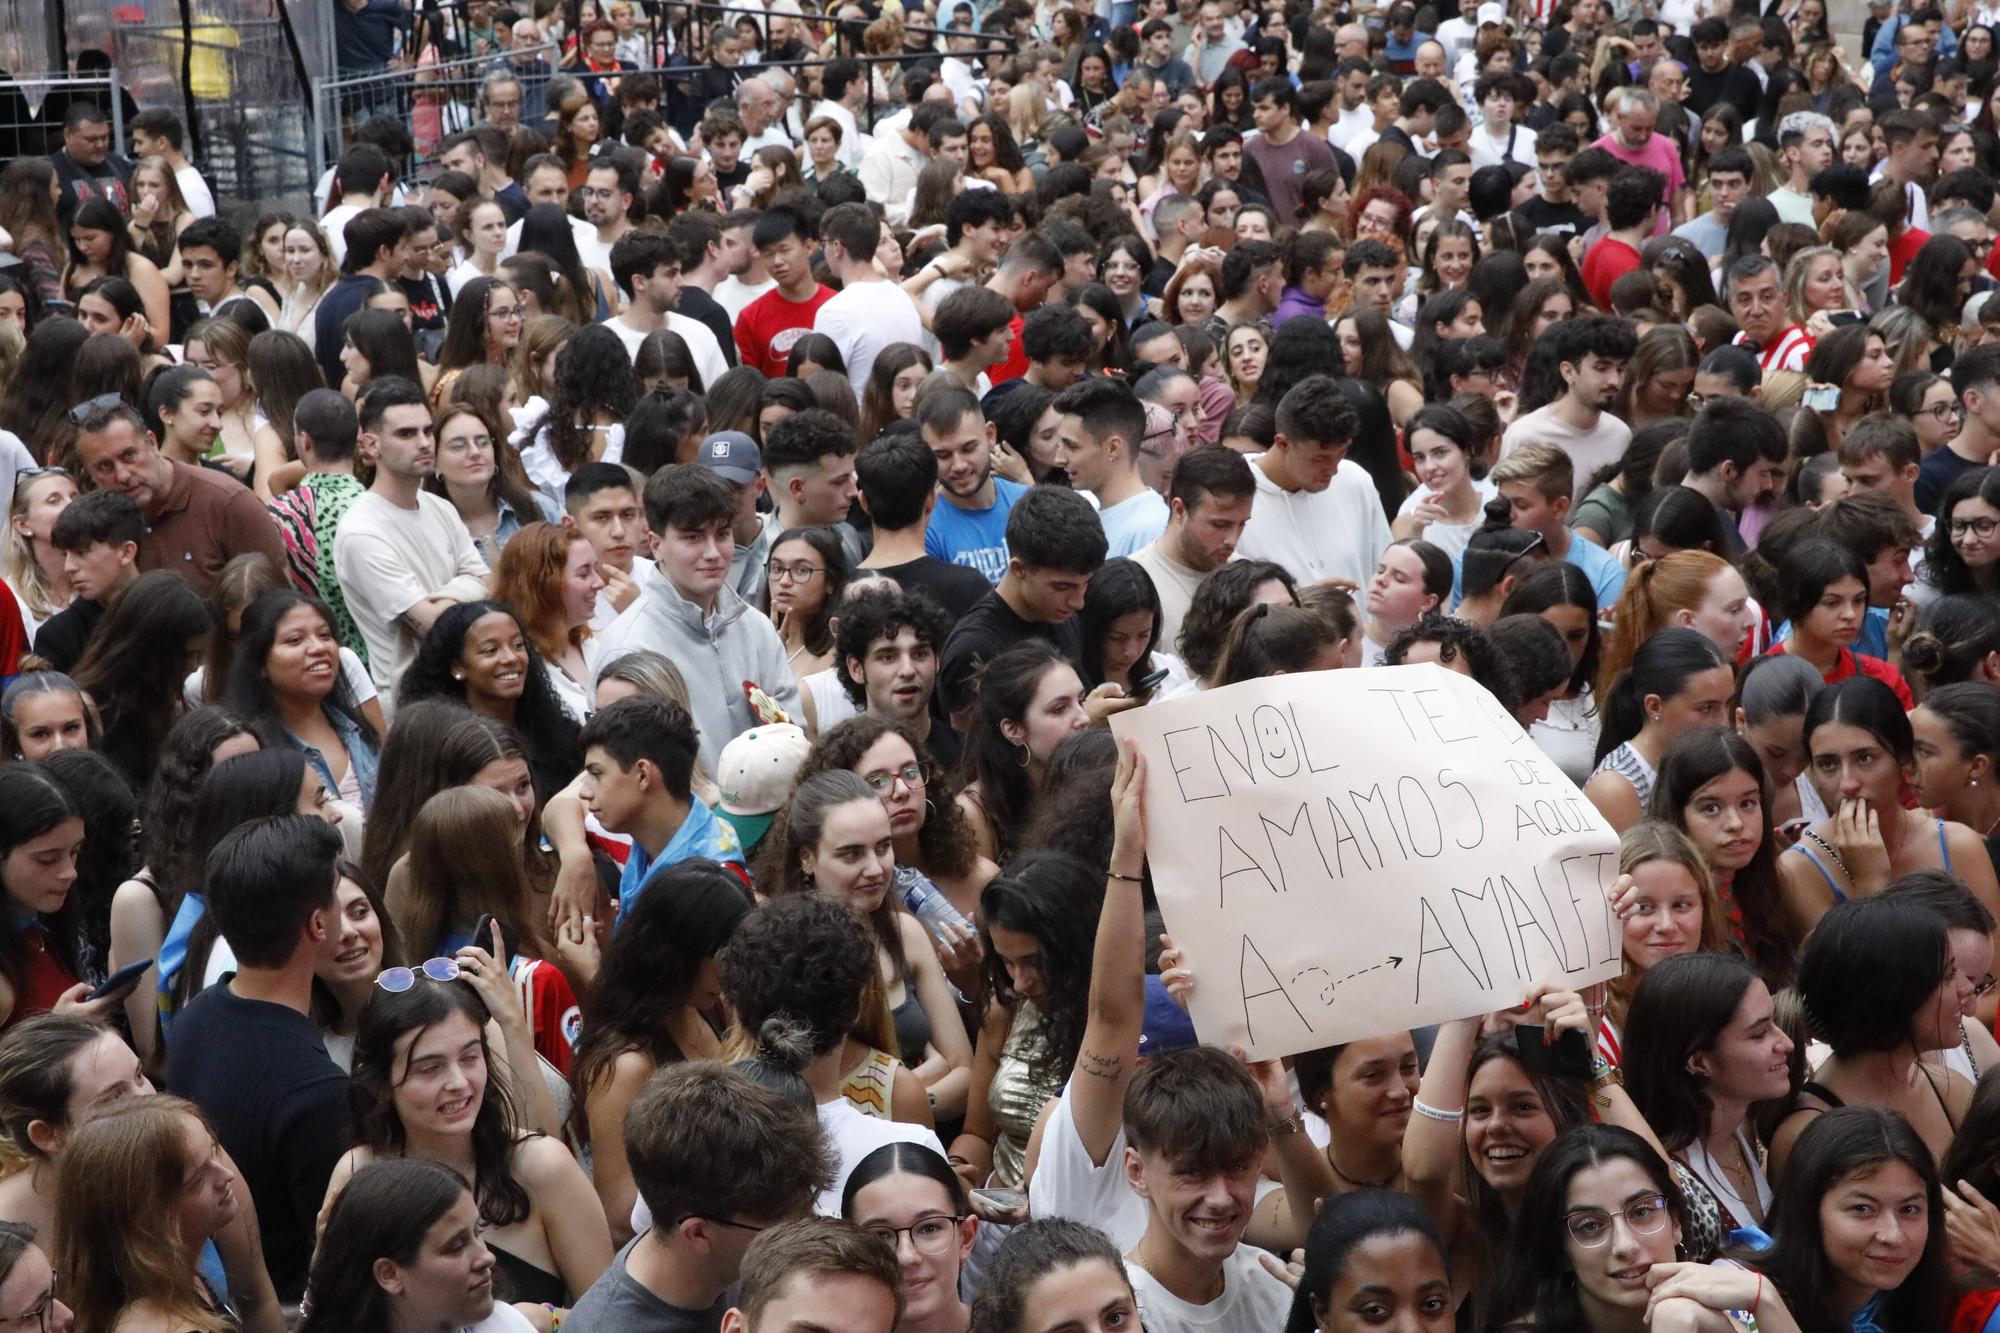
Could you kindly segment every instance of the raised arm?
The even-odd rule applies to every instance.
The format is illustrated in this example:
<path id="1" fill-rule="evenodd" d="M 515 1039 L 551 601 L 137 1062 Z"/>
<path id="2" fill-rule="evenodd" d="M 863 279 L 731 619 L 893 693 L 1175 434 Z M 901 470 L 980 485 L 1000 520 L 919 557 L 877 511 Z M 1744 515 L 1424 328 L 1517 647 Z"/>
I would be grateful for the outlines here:
<path id="1" fill-rule="evenodd" d="M 1451 1234 L 1463 1208 L 1459 1192 L 1460 1141 L 1470 1061 L 1479 1038 L 1480 1018 L 1475 1015 L 1440 1026 L 1415 1099 L 1424 1110 L 1413 1113 L 1404 1132 L 1403 1157 L 1407 1188 Z"/>
<path id="2" fill-rule="evenodd" d="M 1093 956 L 1087 1021 L 1069 1088 L 1076 1133 L 1094 1163 L 1103 1163 L 1122 1128 L 1124 1090 L 1136 1072 L 1144 1009 L 1144 912 L 1141 889 L 1145 840 L 1143 805 L 1145 762 L 1131 743 L 1121 745 L 1113 782 L 1114 842 Z"/>

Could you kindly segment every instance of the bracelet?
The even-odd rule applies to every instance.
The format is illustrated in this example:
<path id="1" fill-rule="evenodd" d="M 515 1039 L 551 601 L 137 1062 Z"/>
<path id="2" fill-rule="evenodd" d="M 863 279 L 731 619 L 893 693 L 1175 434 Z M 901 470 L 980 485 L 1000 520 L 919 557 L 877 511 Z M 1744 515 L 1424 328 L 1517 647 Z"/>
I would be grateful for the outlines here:
<path id="1" fill-rule="evenodd" d="M 1462 1122 L 1464 1114 L 1463 1110 L 1445 1110 L 1431 1106 L 1413 1097 L 1412 1108 L 1418 1115 L 1441 1123 L 1454 1124 Z"/>
<path id="2" fill-rule="evenodd" d="M 1303 1113 L 1295 1109 L 1285 1118 L 1272 1121 L 1269 1127 L 1273 1137 L 1283 1137 L 1297 1134 L 1303 1130 Z"/>
<path id="3" fill-rule="evenodd" d="M 1124 874 L 1114 871 L 1107 871 L 1107 878 L 1138 884 L 1143 884 L 1142 876 Z"/>

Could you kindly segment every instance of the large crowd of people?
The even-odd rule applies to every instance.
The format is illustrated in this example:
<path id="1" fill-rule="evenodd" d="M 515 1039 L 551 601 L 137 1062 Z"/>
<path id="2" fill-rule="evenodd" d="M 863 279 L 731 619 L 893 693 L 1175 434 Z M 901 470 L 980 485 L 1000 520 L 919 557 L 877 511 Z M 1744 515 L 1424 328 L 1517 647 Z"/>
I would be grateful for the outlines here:
<path id="1" fill-rule="evenodd" d="M 1964 1 L 1872 0 L 1863 31 L 1832 31 L 1824 1 L 1193 0 L 684 3 L 347 0 L 336 8 L 342 151 L 309 202 L 236 198 L 210 185 L 174 112 L 61 105 L 46 153 L 0 166 L 0 676 L 0 1326 L 83 1333 L 710 1333 L 1438 1332 L 1987 1333 L 2000 1328 L 2000 250 L 2000 18 Z M 1265 1061 L 1201 1042 L 1185 1012 L 1199 979 L 1155 898 L 1141 757 L 1113 741 L 1111 717 L 1271 675 L 1421 663 L 1476 680 L 1616 832 L 1620 975 L 1584 990 L 1550 976 L 1502 1010 Z"/>

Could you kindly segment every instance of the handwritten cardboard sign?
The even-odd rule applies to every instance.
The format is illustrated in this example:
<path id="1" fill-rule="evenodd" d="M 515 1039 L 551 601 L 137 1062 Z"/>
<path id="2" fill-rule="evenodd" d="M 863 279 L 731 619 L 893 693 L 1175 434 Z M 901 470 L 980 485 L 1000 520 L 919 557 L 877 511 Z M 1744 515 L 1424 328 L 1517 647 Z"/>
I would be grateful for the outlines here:
<path id="1" fill-rule="evenodd" d="M 1618 837 L 1483 686 L 1435 664 L 1283 675 L 1165 701 L 1115 716 L 1113 732 L 1137 743 L 1147 762 L 1146 813 L 1148 863 L 1166 923 L 1197 977 L 1190 1010 L 1204 1042 L 1242 1045 L 1256 1058 L 1269 1058 L 1516 1005 L 1529 982 L 1550 977 L 1580 986 L 1617 975 L 1622 941 L 1602 890 L 1617 875 Z"/>

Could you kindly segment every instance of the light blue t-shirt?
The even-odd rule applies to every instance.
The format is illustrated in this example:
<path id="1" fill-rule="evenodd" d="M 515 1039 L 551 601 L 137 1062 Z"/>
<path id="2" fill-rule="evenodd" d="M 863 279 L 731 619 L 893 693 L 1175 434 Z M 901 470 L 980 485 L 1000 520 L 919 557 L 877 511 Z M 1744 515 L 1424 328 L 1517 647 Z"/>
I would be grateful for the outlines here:
<path id="1" fill-rule="evenodd" d="M 1100 509 L 1099 515 L 1108 543 L 1107 558 L 1131 555 L 1151 544 L 1163 533 L 1170 516 L 1166 503 L 1158 493 L 1146 487 L 1138 494 L 1109 508 Z"/>
<path id="2" fill-rule="evenodd" d="M 996 586 L 1007 569 L 1009 557 L 1004 534 L 1011 507 L 1028 488 L 997 476 L 993 478 L 995 501 L 987 509 L 963 509 L 940 491 L 925 533 L 925 552 L 931 557 L 977 570 Z"/>
<path id="3" fill-rule="evenodd" d="M 1624 587 L 1626 572 L 1605 548 L 1573 532 L 1566 560 L 1584 572 L 1592 584 L 1601 611 L 1615 604 Z"/>

